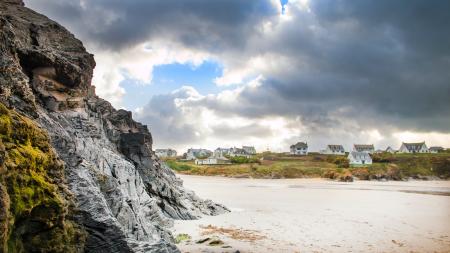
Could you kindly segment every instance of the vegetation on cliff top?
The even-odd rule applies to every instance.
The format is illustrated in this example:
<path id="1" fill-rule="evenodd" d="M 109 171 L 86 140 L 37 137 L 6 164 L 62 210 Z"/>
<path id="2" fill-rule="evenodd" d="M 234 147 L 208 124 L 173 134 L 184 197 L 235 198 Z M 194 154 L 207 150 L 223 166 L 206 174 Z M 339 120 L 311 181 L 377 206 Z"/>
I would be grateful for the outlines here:
<path id="1" fill-rule="evenodd" d="M 31 120 L 7 108 L 0 102 L 0 252 L 76 252 L 83 248 L 85 233 L 72 221 L 68 218 L 70 201 L 64 191 L 63 165 L 57 158 L 50 145 L 46 133 L 35 125 Z"/>

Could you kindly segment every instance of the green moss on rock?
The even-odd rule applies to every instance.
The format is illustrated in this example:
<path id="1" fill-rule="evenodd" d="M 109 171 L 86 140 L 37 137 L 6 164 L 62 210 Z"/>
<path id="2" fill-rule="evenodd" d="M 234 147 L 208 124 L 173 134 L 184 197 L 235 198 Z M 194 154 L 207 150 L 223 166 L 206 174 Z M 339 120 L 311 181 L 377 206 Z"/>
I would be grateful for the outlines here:
<path id="1" fill-rule="evenodd" d="M 0 102 L 0 252 L 77 252 L 82 251 L 86 234 L 80 227 L 71 220 L 68 206 L 71 201 L 64 192 L 63 187 L 59 182 L 63 182 L 63 167 L 51 148 L 48 137 L 45 132 L 38 127 L 29 119 L 7 108 Z"/>

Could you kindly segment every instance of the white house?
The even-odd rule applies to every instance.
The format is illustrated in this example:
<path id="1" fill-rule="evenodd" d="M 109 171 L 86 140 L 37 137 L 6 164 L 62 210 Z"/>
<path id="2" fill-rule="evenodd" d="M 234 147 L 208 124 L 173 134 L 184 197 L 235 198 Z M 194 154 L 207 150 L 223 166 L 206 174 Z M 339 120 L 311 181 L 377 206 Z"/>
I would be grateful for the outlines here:
<path id="1" fill-rule="evenodd" d="M 354 144 L 353 151 L 360 152 L 366 152 L 371 154 L 374 153 L 375 149 L 374 150 L 374 145 L 372 144 Z"/>
<path id="2" fill-rule="evenodd" d="M 170 149 L 156 149 L 155 152 L 156 155 L 161 158 L 171 157 L 175 157 L 177 156 L 177 152 L 175 150 L 168 148 Z"/>
<path id="3" fill-rule="evenodd" d="M 322 154 L 337 155 L 345 155 L 345 151 L 343 146 L 341 145 L 327 145 L 326 149 L 321 151 Z"/>
<path id="4" fill-rule="evenodd" d="M 230 150 L 232 149 L 228 148 L 219 148 L 221 147 L 217 148 L 214 152 L 214 157 L 218 157 L 218 158 L 222 157 L 226 157 L 225 156 L 230 154 Z"/>
<path id="5" fill-rule="evenodd" d="M 217 148 L 214 152 L 214 157 L 219 157 L 219 158 L 228 156 L 232 157 L 241 156 L 245 157 L 250 158 L 251 156 L 256 154 L 256 151 L 254 147 L 250 146 L 244 146 L 241 148 L 235 148 L 237 147 L 229 148 Z"/>
<path id="6" fill-rule="evenodd" d="M 365 151 L 361 152 L 355 151 L 351 151 L 348 156 L 350 166 L 351 165 L 361 165 L 372 164 L 372 160 L 369 153 Z"/>
<path id="7" fill-rule="evenodd" d="M 290 146 L 290 154 L 295 155 L 307 155 L 308 153 L 308 146 L 306 142 L 299 142 L 295 144 Z"/>
<path id="8" fill-rule="evenodd" d="M 212 155 L 212 153 L 210 150 L 204 149 L 196 149 L 190 148 L 184 155 L 186 160 L 193 160 L 199 158 L 208 157 Z"/>
<path id="9" fill-rule="evenodd" d="M 389 147 L 386 148 L 385 152 L 391 153 L 395 153 L 396 152 L 393 148 L 389 146 Z"/>
<path id="10" fill-rule="evenodd" d="M 246 149 L 240 148 L 232 147 L 234 148 L 231 148 L 229 153 L 228 155 L 232 157 L 244 157 L 249 158 L 253 155 L 246 152 L 248 151 L 244 150 Z"/>
<path id="11" fill-rule="evenodd" d="M 255 147 L 251 146 L 242 146 L 242 149 L 245 150 L 246 153 L 250 155 L 255 155 L 256 153 L 256 151 Z"/>
<path id="12" fill-rule="evenodd" d="M 231 162 L 229 159 L 225 158 L 208 157 L 210 158 L 202 159 L 197 159 L 195 160 L 195 164 L 200 165 L 218 165 L 227 164 L 231 164 Z"/>
<path id="13" fill-rule="evenodd" d="M 431 147 L 429 149 L 430 153 L 438 153 L 444 151 L 444 148 L 442 147 L 436 146 Z"/>
<path id="14" fill-rule="evenodd" d="M 426 142 L 414 143 L 405 143 L 403 142 L 398 152 L 401 153 L 428 153 L 430 152 L 425 143 Z"/>

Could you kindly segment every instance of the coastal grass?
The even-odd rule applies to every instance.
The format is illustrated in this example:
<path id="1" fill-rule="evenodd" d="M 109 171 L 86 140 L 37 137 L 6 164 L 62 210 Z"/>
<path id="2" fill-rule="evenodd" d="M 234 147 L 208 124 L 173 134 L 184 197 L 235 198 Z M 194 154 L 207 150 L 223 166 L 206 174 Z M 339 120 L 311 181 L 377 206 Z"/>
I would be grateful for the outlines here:
<path id="1" fill-rule="evenodd" d="M 199 226 L 202 230 L 201 235 L 206 236 L 215 235 L 217 234 L 226 236 L 235 240 L 245 241 L 250 242 L 254 242 L 260 240 L 266 239 L 267 237 L 259 231 L 255 230 L 251 230 L 233 227 L 220 227 L 216 226 L 209 224 L 211 225 L 203 226 Z"/>
<path id="2" fill-rule="evenodd" d="M 197 175 L 214 176 L 244 177 L 263 178 L 288 178 L 311 177 L 321 177 L 328 169 L 337 169 L 337 165 L 326 161 L 324 157 L 298 157 L 268 156 L 254 163 L 250 163 L 223 165 L 197 165 L 192 161 L 178 161 L 172 160 L 166 161 L 167 165 L 177 172 L 183 174 Z"/>
<path id="3" fill-rule="evenodd" d="M 178 244 L 184 241 L 187 241 L 192 239 L 192 237 L 190 235 L 185 233 L 180 233 L 182 234 L 177 234 L 175 238 L 175 243 Z"/>
<path id="4" fill-rule="evenodd" d="M 313 153 L 306 156 L 294 156 L 283 154 L 269 152 L 256 155 L 260 159 L 256 162 L 250 163 L 223 165 L 197 165 L 192 161 L 178 161 L 173 159 L 166 162 L 172 169 L 181 174 L 211 176 L 239 177 L 248 178 L 327 178 L 347 181 L 354 177 L 364 180 L 378 179 L 401 180 L 408 178 L 421 178 L 434 176 L 446 179 L 450 178 L 450 153 L 424 154 L 395 154 L 385 153 L 372 155 L 374 163 L 363 167 L 350 167 L 345 156 L 340 156 L 316 154 Z"/>

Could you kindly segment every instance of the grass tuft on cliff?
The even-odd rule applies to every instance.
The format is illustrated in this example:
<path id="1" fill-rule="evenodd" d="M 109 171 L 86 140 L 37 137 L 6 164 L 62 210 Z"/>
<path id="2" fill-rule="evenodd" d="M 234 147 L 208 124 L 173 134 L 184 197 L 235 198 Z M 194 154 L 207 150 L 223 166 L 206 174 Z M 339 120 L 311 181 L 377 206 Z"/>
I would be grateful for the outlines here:
<path id="1" fill-rule="evenodd" d="M 64 191 L 63 184 L 64 180 L 62 163 L 58 160 L 50 145 L 48 137 L 45 132 L 35 125 L 33 121 L 7 108 L 0 102 L 0 252 L 79 252 L 83 247 L 86 233 L 68 218 L 70 201 Z"/>

